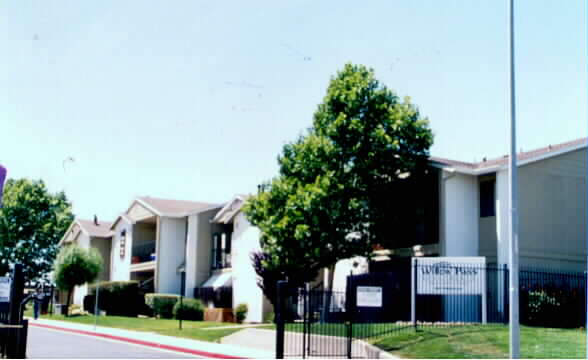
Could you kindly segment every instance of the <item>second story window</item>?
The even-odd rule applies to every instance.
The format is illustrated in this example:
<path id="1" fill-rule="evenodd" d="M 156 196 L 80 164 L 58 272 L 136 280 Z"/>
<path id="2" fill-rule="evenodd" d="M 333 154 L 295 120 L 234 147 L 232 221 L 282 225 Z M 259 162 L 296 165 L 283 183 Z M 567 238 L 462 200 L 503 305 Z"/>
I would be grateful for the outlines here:
<path id="1" fill-rule="evenodd" d="M 495 216 L 495 180 L 489 180 L 481 181 L 479 186 L 480 198 L 479 197 L 480 205 L 480 217 L 491 217 Z"/>
<path id="2" fill-rule="evenodd" d="M 227 268 L 231 267 L 231 241 L 230 234 L 222 233 L 214 233 L 213 236 L 212 253 L 211 266 L 213 270 Z"/>

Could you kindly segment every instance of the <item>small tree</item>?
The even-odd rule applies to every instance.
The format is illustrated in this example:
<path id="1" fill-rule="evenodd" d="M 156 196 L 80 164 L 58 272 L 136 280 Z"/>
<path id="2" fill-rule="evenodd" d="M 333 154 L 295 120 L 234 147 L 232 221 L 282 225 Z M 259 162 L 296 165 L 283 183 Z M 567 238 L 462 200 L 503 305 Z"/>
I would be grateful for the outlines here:
<path id="1" fill-rule="evenodd" d="M 102 257 L 96 249 L 92 248 L 87 250 L 75 245 L 70 245 L 61 249 L 58 254 L 54 266 L 54 280 L 60 290 L 67 292 L 67 301 L 65 311 L 66 316 L 67 316 L 72 294 L 75 287 L 95 280 L 102 268 L 103 262 Z"/>

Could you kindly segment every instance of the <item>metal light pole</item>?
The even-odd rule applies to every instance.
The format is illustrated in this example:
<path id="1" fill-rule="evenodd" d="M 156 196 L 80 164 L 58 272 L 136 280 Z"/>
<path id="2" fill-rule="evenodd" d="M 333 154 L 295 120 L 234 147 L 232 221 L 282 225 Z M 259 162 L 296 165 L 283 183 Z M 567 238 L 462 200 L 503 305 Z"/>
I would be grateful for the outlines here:
<path id="1" fill-rule="evenodd" d="M 94 331 L 96 331 L 98 318 L 99 314 L 99 308 L 98 304 L 99 296 L 99 287 L 100 289 L 99 283 L 97 283 L 96 288 L 95 307 L 94 311 L 95 313 Z"/>
<path id="2" fill-rule="evenodd" d="M 510 357 L 514 359 L 520 358 L 519 317 L 519 285 L 518 220 L 517 197 L 517 165 L 516 142 L 516 119 L 515 96 L 514 25 L 514 0 L 508 0 L 509 4 L 508 8 L 509 20 L 509 50 L 510 60 L 509 69 L 510 91 L 510 146 L 509 179 L 510 219 L 509 224 L 509 260 L 510 264 L 509 279 L 509 293 L 510 297 L 509 308 L 510 344 Z"/>

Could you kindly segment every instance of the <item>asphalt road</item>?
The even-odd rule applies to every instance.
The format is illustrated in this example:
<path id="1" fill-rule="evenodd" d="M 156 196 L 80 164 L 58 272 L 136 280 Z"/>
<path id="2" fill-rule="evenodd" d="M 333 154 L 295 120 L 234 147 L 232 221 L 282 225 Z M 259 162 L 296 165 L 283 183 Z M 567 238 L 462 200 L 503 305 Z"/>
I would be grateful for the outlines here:
<path id="1" fill-rule="evenodd" d="M 184 353 L 180 353 L 132 344 L 90 336 L 41 328 L 29 325 L 27 347 L 27 358 L 118 358 L 122 359 L 129 358 L 134 359 L 163 358 L 167 359 L 178 358 L 195 358 L 195 356 Z"/>

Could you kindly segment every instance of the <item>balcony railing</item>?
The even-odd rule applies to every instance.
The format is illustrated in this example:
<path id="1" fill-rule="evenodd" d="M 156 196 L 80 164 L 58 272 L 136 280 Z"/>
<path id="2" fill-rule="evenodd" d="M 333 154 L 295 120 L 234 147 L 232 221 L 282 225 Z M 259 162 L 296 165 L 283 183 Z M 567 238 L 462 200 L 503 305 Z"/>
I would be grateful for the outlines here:
<path id="1" fill-rule="evenodd" d="M 232 267 L 231 266 L 231 256 L 230 252 L 225 249 L 213 249 L 212 254 L 211 268 L 214 270 L 228 268 Z"/>
<path id="2" fill-rule="evenodd" d="M 196 287 L 194 290 L 194 297 L 201 300 L 205 305 L 212 303 L 214 307 L 219 308 L 233 308 L 232 293 L 232 286 L 227 286 L 225 287 L 220 287 L 216 288 L 210 287 Z"/>

